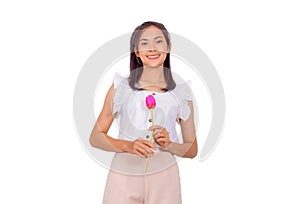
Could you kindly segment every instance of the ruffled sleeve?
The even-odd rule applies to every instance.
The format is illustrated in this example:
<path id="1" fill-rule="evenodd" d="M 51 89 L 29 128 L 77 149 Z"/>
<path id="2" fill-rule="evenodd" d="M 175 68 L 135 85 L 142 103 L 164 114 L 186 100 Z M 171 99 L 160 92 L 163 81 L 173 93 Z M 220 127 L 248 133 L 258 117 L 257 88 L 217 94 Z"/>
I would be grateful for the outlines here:
<path id="1" fill-rule="evenodd" d="M 120 82 L 121 82 L 124 77 L 123 77 L 117 72 L 116 71 L 113 78 L 114 88 L 115 90 L 118 86 Z"/>
<path id="2" fill-rule="evenodd" d="M 128 96 L 130 92 L 130 88 L 131 89 L 128 84 L 128 80 L 127 77 L 122 76 L 117 72 L 116 72 L 113 78 L 114 87 L 115 91 L 113 99 L 113 111 L 112 113 L 114 118 L 118 118 L 119 114 L 120 114 L 122 106 L 123 105 L 125 100 L 126 100 L 126 96 Z"/>
<path id="3" fill-rule="evenodd" d="M 185 121 L 187 120 L 189 116 L 191 111 L 189 106 L 188 103 L 188 102 L 192 100 L 192 94 L 191 85 L 191 81 L 190 80 L 178 85 L 176 85 L 175 92 L 176 96 L 178 100 L 179 105 L 178 109 L 177 116 L 176 120 L 179 125 L 179 119 L 183 119 Z"/>

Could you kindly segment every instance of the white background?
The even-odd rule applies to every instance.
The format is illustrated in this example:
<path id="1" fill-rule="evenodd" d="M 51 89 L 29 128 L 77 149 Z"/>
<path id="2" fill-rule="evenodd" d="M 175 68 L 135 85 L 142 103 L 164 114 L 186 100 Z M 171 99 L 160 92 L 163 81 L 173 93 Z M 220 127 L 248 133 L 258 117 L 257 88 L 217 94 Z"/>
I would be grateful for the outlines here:
<path id="1" fill-rule="evenodd" d="M 212 155 L 203 162 L 187 159 L 180 161 L 183 203 L 188 204 L 251 203 L 299 203 L 300 176 L 299 119 L 300 112 L 299 81 L 299 57 L 300 37 L 299 22 L 300 16 L 297 1 L 255 1 L 182 1 L 178 3 L 163 1 L 108 1 L 104 3 L 97 1 L 8 1 L 0 3 L 1 36 L 0 41 L 0 121 L 1 133 L 0 153 L 1 163 L 0 186 L 1 190 L 0 203 L 101 203 L 107 171 L 90 158 L 81 145 L 74 126 L 72 109 L 74 85 L 81 69 L 88 57 L 99 47 L 113 38 L 132 31 L 138 25 L 147 20 L 163 22 L 170 32 L 182 35 L 196 44 L 206 53 L 217 69 L 225 90 L 226 100 L 226 121 L 221 140 Z"/>

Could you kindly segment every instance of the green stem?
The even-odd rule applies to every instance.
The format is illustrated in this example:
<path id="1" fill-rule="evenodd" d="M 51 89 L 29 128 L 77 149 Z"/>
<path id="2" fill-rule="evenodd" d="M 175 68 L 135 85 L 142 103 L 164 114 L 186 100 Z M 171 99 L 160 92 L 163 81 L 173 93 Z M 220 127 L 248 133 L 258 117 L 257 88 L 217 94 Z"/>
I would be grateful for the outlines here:
<path id="1" fill-rule="evenodd" d="M 147 161 L 146 162 L 145 173 L 147 173 L 149 162 L 150 158 L 150 154 L 148 154 Z M 149 109 L 151 110 L 151 117 L 152 125 L 154 125 L 154 115 L 153 108 Z M 153 140 L 153 137 L 154 131 L 153 129 L 150 137 L 150 141 L 152 144 Z"/>
<path id="2" fill-rule="evenodd" d="M 151 117 L 152 125 L 154 125 L 154 112 L 152 107 L 151 109 Z M 154 131 L 153 129 L 152 132 L 150 139 L 151 143 L 153 141 L 153 137 Z"/>

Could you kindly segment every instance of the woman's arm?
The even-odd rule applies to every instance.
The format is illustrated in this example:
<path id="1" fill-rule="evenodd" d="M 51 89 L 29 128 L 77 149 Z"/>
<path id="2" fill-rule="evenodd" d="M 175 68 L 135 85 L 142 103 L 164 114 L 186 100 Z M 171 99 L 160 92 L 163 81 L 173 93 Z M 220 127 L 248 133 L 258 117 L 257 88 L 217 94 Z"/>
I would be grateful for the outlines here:
<path id="1" fill-rule="evenodd" d="M 104 103 L 103 108 L 94 126 L 90 136 L 90 142 L 91 146 L 107 151 L 120 152 L 126 152 L 142 156 L 147 156 L 149 152 L 151 154 L 154 152 L 150 149 L 155 147 L 150 141 L 144 140 L 139 139 L 132 142 L 125 140 L 121 140 L 110 137 L 107 133 L 112 123 L 114 118 L 112 113 L 114 92 L 115 92 L 113 83 L 107 92 Z"/>
<path id="2" fill-rule="evenodd" d="M 168 146 L 164 149 L 170 152 L 171 153 L 181 157 L 193 158 L 197 155 L 198 149 L 197 144 L 195 127 L 194 122 L 194 114 L 193 105 L 192 101 L 189 101 L 188 104 L 190 108 L 190 114 L 187 120 L 186 121 L 180 120 L 180 124 L 183 138 L 183 144 L 173 143 L 175 142 L 170 142 Z"/>
<path id="3" fill-rule="evenodd" d="M 107 133 L 113 121 L 112 109 L 112 105 L 114 92 L 114 86 L 112 85 L 109 89 L 106 95 L 104 103 L 103 108 L 95 124 L 90 136 L 90 143 L 93 147 L 101 149 L 108 151 L 119 152 L 124 152 L 126 148 L 126 142 L 118 140 L 115 139 L 107 135 Z"/>

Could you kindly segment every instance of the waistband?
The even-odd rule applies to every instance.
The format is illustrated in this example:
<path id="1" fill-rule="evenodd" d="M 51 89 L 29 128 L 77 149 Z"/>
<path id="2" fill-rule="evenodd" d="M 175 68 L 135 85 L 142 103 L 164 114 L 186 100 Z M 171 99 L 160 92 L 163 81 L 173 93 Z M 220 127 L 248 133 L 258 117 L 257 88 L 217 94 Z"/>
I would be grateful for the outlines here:
<path id="1" fill-rule="evenodd" d="M 147 173 L 145 171 L 146 163 L 148 158 L 146 158 L 128 153 L 115 153 L 111 164 L 110 171 L 111 171 L 122 174 L 133 175 L 145 175 L 158 173 L 169 168 L 174 165 L 178 165 L 176 159 L 174 155 L 166 151 L 159 151 L 152 155 L 151 155 L 149 160 Z"/>

